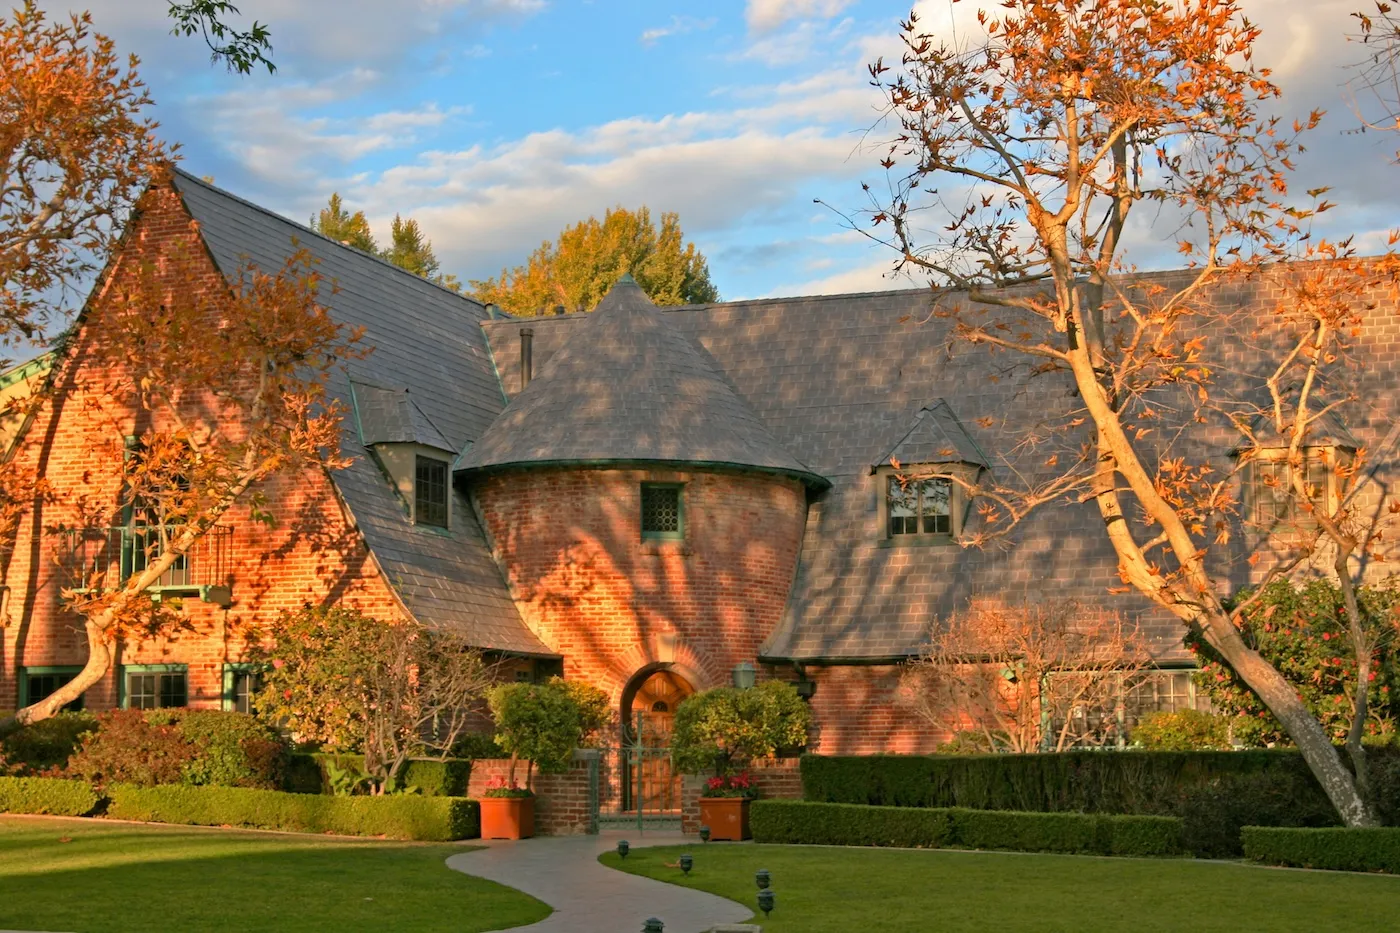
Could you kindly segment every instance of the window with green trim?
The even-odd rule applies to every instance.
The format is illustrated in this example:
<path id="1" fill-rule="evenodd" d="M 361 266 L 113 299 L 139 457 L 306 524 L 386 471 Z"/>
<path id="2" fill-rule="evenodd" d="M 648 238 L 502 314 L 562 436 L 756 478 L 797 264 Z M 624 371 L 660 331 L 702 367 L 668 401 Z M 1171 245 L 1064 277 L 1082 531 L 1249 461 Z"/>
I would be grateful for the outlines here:
<path id="1" fill-rule="evenodd" d="M 449 524 L 448 483 L 448 464 L 444 461 L 418 455 L 415 459 L 415 473 L 414 494 L 415 504 L 414 519 L 416 524 L 447 528 Z"/>
<path id="2" fill-rule="evenodd" d="M 81 666 L 29 666 L 21 669 L 20 684 L 19 707 L 23 708 L 46 698 L 71 681 L 81 670 Z M 69 711 L 83 710 L 85 694 L 80 696 L 61 709 Z"/>
<path id="3" fill-rule="evenodd" d="M 185 707 L 188 702 L 187 665 L 124 665 L 122 669 L 122 693 L 121 704 L 123 708 L 150 709 Z"/>
<path id="4" fill-rule="evenodd" d="M 673 483 L 642 483 L 641 488 L 641 530 L 643 539 L 680 539 L 684 538 L 683 485 Z"/>
<path id="5" fill-rule="evenodd" d="M 222 704 L 224 710 L 246 713 L 253 713 L 252 698 L 262 686 L 262 673 L 257 665 L 249 663 L 225 663 L 223 670 L 223 689 Z"/>

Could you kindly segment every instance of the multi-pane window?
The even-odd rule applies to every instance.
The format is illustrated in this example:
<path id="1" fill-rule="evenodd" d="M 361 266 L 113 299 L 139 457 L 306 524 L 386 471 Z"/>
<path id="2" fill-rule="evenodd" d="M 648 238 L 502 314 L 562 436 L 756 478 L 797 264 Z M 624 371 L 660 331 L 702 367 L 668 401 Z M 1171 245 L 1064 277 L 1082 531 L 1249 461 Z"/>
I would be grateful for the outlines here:
<path id="1" fill-rule="evenodd" d="M 166 670 L 153 670 L 138 669 L 125 671 L 125 704 L 128 708 L 147 709 L 182 707 L 187 706 L 187 673 L 184 669 Z"/>
<path id="2" fill-rule="evenodd" d="M 251 664 L 225 665 L 224 684 L 224 709 L 232 711 L 246 713 L 253 713 L 253 698 L 261 687 L 261 673 Z"/>
<path id="3" fill-rule="evenodd" d="M 953 534 L 952 515 L 952 483 L 946 478 L 903 480 L 896 475 L 886 477 L 886 500 L 889 536 L 926 535 L 949 535 Z"/>
<path id="4" fill-rule="evenodd" d="M 1249 465 L 1247 494 L 1250 521 L 1266 530 L 1284 522 L 1300 527 L 1314 524 L 1311 514 L 1301 507 L 1296 497 L 1292 484 L 1292 469 L 1286 459 L 1258 457 Z M 1306 456 L 1303 468 L 1308 497 L 1320 508 L 1329 509 L 1331 470 L 1320 450 L 1309 450 Z"/>
<path id="5" fill-rule="evenodd" d="M 449 526 L 448 488 L 448 464 L 444 461 L 417 455 L 415 466 L 415 523 L 444 528 Z"/>
<path id="6" fill-rule="evenodd" d="M 79 669 L 41 669 L 35 670 L 24 670 L 23 675 L 23 694 L 20 705 L 26 706 L 43 700 L 71 681 L 77 674 Z M 64 706 L 63 710 L 76 711 L 84 708 L 84 695 L 80 696 Z"/>
<path id="7" fill-rule="evenodd" d="M 1202 692 L 1198 693 L 1192 671 L 1155 671 L 1131 690 L 1125 701 L 1125 717 L 1130 724 L 1135 723 L 1143 717 L 1155 712 L 1176 712 L 1187 709 L 1210 711 L 1209 698 Z"/>
<path id="8" fill-rule="evenodd" d="M 644 483 L 641 487 L 641 525 L 643 538 L 679 538 L 683 537 L 682 486 L 675 484 L 662 484 Z"/>

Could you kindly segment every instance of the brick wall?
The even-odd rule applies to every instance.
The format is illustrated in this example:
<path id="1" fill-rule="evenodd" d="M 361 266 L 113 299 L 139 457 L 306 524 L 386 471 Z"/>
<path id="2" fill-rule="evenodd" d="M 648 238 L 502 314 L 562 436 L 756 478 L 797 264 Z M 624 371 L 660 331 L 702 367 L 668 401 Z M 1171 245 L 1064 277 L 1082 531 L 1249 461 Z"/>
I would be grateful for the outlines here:
<path id="1" fill-rule="evenodd" d="M 801 799 L 802 795 L 800 768 L 800 758 L 787 758 L 753 763 L 748 769 L 762 798 Z M 700 826 L 699 801 L 704 783 L 709 776 L 687 775 L 683 778 L 682 817 L 682 830 L 687 833 L 697 833 Z"/>
<path id="2" fill-rule="evenodd" d="M 109 281 L 95 296 L 75 351 L 58 369 L 55 397 L 38 413 L 19 456 L 49 482 L 52 494 L 24 514 L 3 572 L 8 591 L 4 625 L 0 630 L 0 710 L 17 705 L 19 669 L 28 666 L 82 665 L 88 652 L 80 618 L 65 608 L 60 590 L 72 584 L 71 562 L 65 562 L 60 526 L 115 525 L 122 433 L 139 433 L 135 412 L 116 410 L 101 385 L 121 377 L 119 370 L 99 368 L 89 350 L 100 337 L 105 304 L 140 261 L 155 260 L 176 248 L 206 265 L 201 274 L 211 292 L 226 288 L 223 277 L 207 256 L 178 197 L 168 189 L 153 189 L 143 200 Z M 278 518 L 275 528 L 253 520 L 248 506 L 235 507 L 220 521 L 234 529 L 226 565 L 235 603 L 227 611 L 193 597 L 183 599 L 180 630 L 122 644 L 114 664 L 187 663 L 190 706 L 215 707 L 221 703 L 224 662 L 240 660 L 257 629 L 275 620 L 282 610 L 335 602 L 357 606 L 382 618 L 396 619 L 401 611 L 324 472 L 317 470 L 282 478 L 265 486 L 266 508 Z M 88 709 L 105 709 L 118 703 L 118 680 L 115 670 L 86 694 Z M 94 520 L 93 513 L 105 510 L 108 517 Z"/>
<path id="3" fill-rule="evenodd" d="M 593 829 L 590 795 L 590 772 L 597 769 L 598 753 L 592 750 L 578 750 L 568 771 L 560 774 L 535 774 L 532 783 L 536 794 L 535 809 L 536 833 L 540 835 L 569 835 L 587 833 Z M 493 778 L 505 779 L 509 769 L 509 759 L 481 759 L 473 762 L 468 785 L 468 796 L 479 797 Z M 516 773 L 517 782 L 524 783 L 525 763 L 518 763 Z"/>
<path id="4" fill-rule="evenodd" d="M 936 729 L 912 712 L 902 700 L 900 686 L 902 667 L 895 665 L 873 666 L 807 667 L 807 674 L 817 686 L 810 702 L 815 727 L 809 738 L 809 751 L 822 754 L 930 753 L 951 737 L 946 731 Z"/>
<path id="5" fill-rule="evenodd" d="M 779 623 L 792 581 L 806 517 L 806 492 L 797 480 L 776 476 L 722 472 L 567 469 L 496 474 L 479 481 L 472 493 L 525 621 L 546 643 L 565 656 L 565 676 L 586 680 L 609 692 L 616 706 L 629 682 L 643 669 L 667 664 L 699 690 L 730 683 L 730 670 L 741 661 L 754 662 L 760 645 Z M 642 541 L 640 525 L 640 483 L 644 482 L 684 482 L 684 541 Z"/>

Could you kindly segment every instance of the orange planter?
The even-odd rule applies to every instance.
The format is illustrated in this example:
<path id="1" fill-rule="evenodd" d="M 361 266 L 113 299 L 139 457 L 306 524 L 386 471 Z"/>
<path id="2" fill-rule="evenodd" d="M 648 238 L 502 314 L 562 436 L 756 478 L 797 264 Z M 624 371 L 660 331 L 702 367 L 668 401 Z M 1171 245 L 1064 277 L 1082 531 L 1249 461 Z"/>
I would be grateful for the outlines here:
<path id="1" fill-rule="evenodd" d="M 750 799 L 742 797 L 700 797 L 700 822 L 711 829 L 711 840 L 724 841 L 741 841 L 751 838 L 749 823 L 749 811 Z"/>
<path id="2" fill-rule="evenodd" d="M 485 839 L 515 839 L 528 838 L 534 836 L 534 813 L 535 797 L 483 797 L 479 799 L 480 809 L 480 838 Z"/>

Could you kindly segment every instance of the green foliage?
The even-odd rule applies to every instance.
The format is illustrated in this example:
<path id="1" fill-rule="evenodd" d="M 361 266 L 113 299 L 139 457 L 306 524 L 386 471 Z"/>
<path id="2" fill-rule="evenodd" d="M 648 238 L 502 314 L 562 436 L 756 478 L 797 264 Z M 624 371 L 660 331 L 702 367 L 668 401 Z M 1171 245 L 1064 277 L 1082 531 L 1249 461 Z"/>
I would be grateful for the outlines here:
<path id="1" fill-rule="evenodd" d="M 529 761 L 545 773 L 559 773 L 568 769 L 575 750 L 583 738 L 584 714 L 571 691 L 559 681 L 542 684 L 516 683 L 499 685 L 490 692 L 488 700 L 496 725 L 496 743 L 511 756 Z"/>
<path id="2" fill-rule="evenodd" d="M 110 801 L 107 814 L 113 818 L 198 825 L 224 825 L 297 832 L 379 836 L 398 839 L 443 841 L 479 836 L 479 809 L 476 802 L 464 798 L 406 795 L 349 797 L 308 795 L 239 788 L 165 786 L 149 788 L 118 784 L 106 788 Z"/>
<path id="3" fill-rule="evenodd" d="M 68 774 L 99 783 L 117 782 L 148 786 L 163 784 L 215 785 L 270 788 L 282 786 L 287 745 L 274 731 L 247 714 L 209 710 L 113 710 L 98 715 L 96 730 L 85 734 L 80 750 L 68 760 Z"/>
<path id="4" fill-rule="evenodd" d="M 1337 824 L 1335 812 L 1309 775 L 1281 769 L 1254 773 L 1224 775 L 1182 791 L 1170 803 L 1174 812 L 1182 818 L 1184 826 L 1183 840 L 1188 850 L 1199 857 L 1216 858 L 1234 858 L 1242 854 L 1241 828 L 1248 825 L 1291 827 L 1323 827 Z"/>
<path id="5" fill-rule="evenodd" d="M 416 220 L 403 218 L 396 214 L 392 222 L 390 244 L 382 253 L 383 258 L 405 270 L 422 277 L 431 279 L 438 274 L 440 265 L 432 248 L 431 242 L 425 237 Z"/>
<path id="6" fill-rule="evenodd" d="M 0 812 L 7 813 L 42 814 L 69 816 L 81 816 L 92 812 L 102 800 L 91 784 L 81 781 L 31 777 L 0 777 Z"/>
<path id="7" fill-rule="evenodd" d="M 195 760 L 196 749 L 181 733 L 178 727 L 166 717 L 163 721 L 152 722 L 141 710 L 113 710 L 98 714 L 99 729 L 86 735 L 78 752 L 70 758 L 67 769 L 69 775 L 99 784 L 118 782 L 146 786 L 180 783 L 186 766 Z"/>
<path id="8" fill-rule="evenodd" d="M 905 847 L 961 846 L 970 848 L 1149 856 L 1176 854 L 1181 848 L 1182 821 L 1171 817 L 989 811 L 960 808 L 924 809 L 770 800 L 754 802 L 750 810 L 750 824 L 756 842 L 819 845 L 881 845 Z"/>
<path id="9" fill-rule="evenodd" d="M 592 310 L 624 273 L 630 273 L 646 294 L 659 306 L 717 302 L 720 296 L 710 280 L 707 261 L 693 243 L 685 243 L 677 213 L 662 213 L 659 231 L 646 206 L 630 211 L 620 206 L 607 211 L 601 222 L 591 217 L 562 231 L 555 243 L 547 241 L 529 256 L 525 265 L 503 270 L 498 278 L 470 281 L 473 297 L 484 303 L 495 303 L 512 314 L 531 316 L 562 305 L 569 311 Z"/>
<path id="10" fill-rule="evenodd" d="M 68 711 L 26 726 L 4 738 L 0 745 L 0 754 L 11 768 L 25 774 L 35 774 L 51 769 L 64 767 L 77 749 L 83 736 L 97 728 L 97 718 L 90 713 Z"/>
<path id="11" fill-rule="evenodd" d="M 1188 751 L 1227 750 L 1231 749 L 1229 723 L 1223 716 L 1188 708 L 1173 712 L 1159 712 L 1143 717 L 1133 729 L 1130 738 L 1135 745 L 1149 751 Z"/>
<path id="12" fill-rule="evenodd" d="M 339 193 L 333 193 L 326 208 L 322 209 L 317 216 L 312 218 L 309 224 L 312 229 L 336 241 L 372 254 L 378 254 L 378 249 L 365 214 L 361 210 L 352 214 L 344 207 Z"/>
<path id="13" fill-rule="evenodd" d="M 681 771 L 694 774 L 714 768 L 724 773 L 751 760 L 774 757 L 778 750 L 805 746 L 810 722 L 810 711 L 792 685 L 779 681 L 766 681 L 748 689 L 721 687 L 695 694 L 681 702 L 675 716 L 671 741 L 672 760 Z"/>
<path id="14" fill-rule="evenodd" d="M 332 755 L 300 753 L 290 756 L 282 789 L 294 793 L 351 795 L 368 791 L 371 778 L 365 770 L 363 757 L 351 754 Z M 466 795 L 472 764 L 472 760 L 451 758 L 445 760 L 417 759 L 408 761 L 401 774 L 399 784 L 406 792 L 434 796 L 460 797 Z"/>
<path id="15" fill-rule="evenodd" d="M 582 737 L 580 746 L 586 746 L 604 739 L 603 733 L 612 722 L 612 710 L 608 695 L 600 689 L 584 681 L 566 679 L 556 676 L 548 679 L 547 683 L 561 688 L 568 694 L 579 710 Z"/>
<path id="16" fill-rule="evenodd" d="M 258 65 L 265 66 L 269 74 L 275 73 L 277 67 L 268 56 L 273 53 L 268 26 L 255 20 L 248 31 L 241 31 L 226 23 L 221 17 L 239 14 L 239 9 L 227 0 L 189 0 L 185 2 L 170 0 L 168 15 L 175 23 L 170 34 L 188 37 L 198 34 L 203 38 L 211 53 L 211 62 L 223 61 L 230 71 L 247 75 Z"/>
<path id="17" fill-rule="evenodd" d="M 1400 828 L 1283 828 L 1250 826 L 1243 830 L 1244 855 L 1249 859 L 1267 864 L 1345 871 L 1400 873 Z"/>
<path id="18" fill-rule="evenodd" d="M 1328 580 L 1315 580 L 1299 585 L 1280 579 L 1270 584 L 1243 615 L 1241 630 L 1246 642 L 1289 681 L 1335 741 L 1344 742 L 1352 714 L 1348 693 L 1354 687 L 1356 662 L 1351 646 L 1340 588 Z M 1373 742 L 1394 735 L 1400 716 L 1400 640 L 1394 639 L 1394 614 L 1400 603 L 1400 589 L 1393 580 L 1379 586 L 1363 586 L 1357 591 L 1365 623 L 1377 645 L 1368 694 L 1367 738 Z M 1284 729 L 1245 683 L 1198 635 L 1188 635 L 1187 643 L 1202 664 L 1196 683 L 1208 693 L 1216 710 L 1230 717 L 1234 742 L 1249 745 L 1292 744 Z M 1244 590 L 1237 599 L 1252 595 Z"/>
<path id="19" fill-rule="evenodd" d="M 469 733 L 459 738 L 450 751 L 450 757 L 456 759 L 496 759 L 508 757 L 506 752 L 496 743 L 494 733 Z"/>

